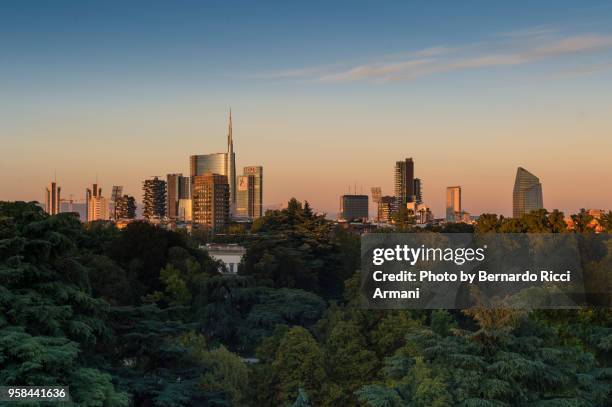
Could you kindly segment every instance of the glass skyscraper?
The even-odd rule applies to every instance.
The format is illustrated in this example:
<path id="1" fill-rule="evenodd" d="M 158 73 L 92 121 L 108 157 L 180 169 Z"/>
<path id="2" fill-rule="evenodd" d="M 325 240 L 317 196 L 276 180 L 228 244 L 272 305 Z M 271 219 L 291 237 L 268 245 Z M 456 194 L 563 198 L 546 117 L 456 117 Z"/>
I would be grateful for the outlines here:
<path id="1" fill-rule="evenodd" d="M 542 185 L 537 177 L 528 171 L 521 167 L 518 167 L 515 180 L 513 192 L 513 218 L 519 218 L 523 215 L 535 210 L 542 209 L 543 205 Z"/>
<path id="2" fill-rule="evenodd" d="M 243 175 L 238 176 L 237 191 L 236 214 L 238 218 L 253 219 L 260 218 L 263 214 L 263 166 L 249 166 L 243 168 Z"/>
<path id="3" fill-rule="evenodd" d="M 226 176 L 228 180 L 230 197 L 230 206 L 235 208 L 236 200 L 236 175 L 235 154 L 233 148 L 232 119 L 231 110 L 230 110 L 228 130 L 227 141 L 227 153 L 217 153 L 202 155 L 194 155 L 190 156 L 190 174 L 193 183 L 193 177 L 210 173 L 222 175 Z"/>
<path id="4" fill-rule="evenodd" d="M 175 174 L 167 174 L 167 205 L 166 203 L 167 216 L 169 219 L 176 220 L 179 216 L 179 204 L 181 199 L 189 199 L 191 198 L 190 194 L 191 188 L 189 177 L 185 177 L 180 173 Z"/>
<path id="5" fill-rule="evenodd" d="M 446 222 L 457 222 L 461 220 L 462 212 L 461 190 L 461 186 L 448 186 L 446 192 Z"/>

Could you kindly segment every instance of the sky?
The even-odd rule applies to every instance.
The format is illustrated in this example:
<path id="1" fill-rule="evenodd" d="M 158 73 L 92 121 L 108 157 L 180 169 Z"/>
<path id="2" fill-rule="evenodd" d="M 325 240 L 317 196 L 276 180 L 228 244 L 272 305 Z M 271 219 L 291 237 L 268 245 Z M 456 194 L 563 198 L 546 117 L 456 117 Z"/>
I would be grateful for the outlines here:
<path id="1" fill-rule="evenodd" d="M 511 213 L 512 186 L 518 165 L 541 178 L 545 208 L 574 212 L 583 207 L 612 209 L 612 3 L 604 1 L 467 2 L 371 2 L 349 1 L 320 2 L 164 1 L 123 2 L 103 1 L 5 1 L 0 2 L 0 200 L 42 200 L 44 188 L 56 175 L 64 196 L 83 200 L 85 188 L 97 179 L 108 196 L 112 185 L 124 185 L 124 191 L 142 200 L 141 182 L 149 176 L 189 171 L 188 155 L 225 151 L 228 111 L 231 106 L 238 173 L 246 165 L 264 165 L 264 205 L 277 206 L 292 197 L 309 201 L 316 210 L 336 215 L 341 194 L 354 191 L 368 193 L 372 186 L 381 186 L 384 194 L 393 195 L 394 162 L 412 156 L 417 177 L 422 178 L 424 200 L 438 218 L 444 215 L 446 185 L 462 185 L 463 208 L 472 213 Z"/>

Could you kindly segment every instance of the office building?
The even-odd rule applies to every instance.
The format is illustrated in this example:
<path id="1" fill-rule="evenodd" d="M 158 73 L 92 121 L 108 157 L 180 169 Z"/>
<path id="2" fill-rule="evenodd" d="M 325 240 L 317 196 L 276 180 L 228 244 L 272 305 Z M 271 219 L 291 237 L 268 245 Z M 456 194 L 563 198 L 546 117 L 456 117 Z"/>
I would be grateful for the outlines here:
<path id="1" fill-rule="evenodd" d="M 191 186 L 189 177 L 185 177 L 181 173 L 177 174 L 167 174 L 167 199 L 166 208 L 167 212 L 166 216 L 171 220 L 177 220 L 179 217 L 179 201 L 182 199 L 190 199 Z"/>
<path id="2" fill-rule="evenodd" d="M 395 197 L 391 196 L 382 196 L 379 201 L 377 207 L 377 218 L 378 222 L 389 223 L 391 219 L 393 213 L 393 209 L 396 202 Z"/>
<path id="3" fill-rule="evenodd" d="M 414 163 L 412 158 L 407 158 L 403 161 L 397 161 L 395 165 L 395 185 L 396 209 L 403 207 L 409 202 L 412 202 L 416 200 L 414 188 Z"/>
<path id="4" fill-rule="evenodd" d="M 111 187 L 113 188 L 112 189 L 111 200 L 112 202 L 116 202 L 118 198 L 122 197 L 123 195 L 123 186 L 119 186 L 115 185 Z"/>
<path id="5" fill-rule="evenodd" d="M 88 204 L 88 221 L 92 221 L 109 220 L 109 204 L 107 198 L 100 196 L 95 197 L 91 197 Z"/>
<path id="6" fill-rule="evenodd" d="M 456 222 L 461 216 L 461 186 L 448 186 L 446 192 L 446 222 Z"/>
<path id="7" fill-rule="evenodd" d="M 237 244 L 226 244 L 210 243 L 203 246 L 199 246 L 207 251 L 211 258 L 220 262 L 218 270 L 221 273 L 226 274 L 237 274 L 238 270 L 238 267 L 246 253 L 246 248 Z"/>
<path id="8" fill-rule="evenodd" d="M 55 181 L 50 183 L 49 187 L 46 188 L 45 199 L 45 211 L 50 215 L 55 215 L 60 213 L 61 197 L 61 189 Z"/>
<path id="9" fill-rule="evenodd" d="M 143 182 L 143 215 L 146 220 L 160 220 L 164 218 L 166 214 L 166 182 L 156 176 Z"/>
<path id="10" fill-rule="evenodd" d="M 121 196 L 117 197 L 114 203 L 114 220 L 127 219 L 134 219 L 136 216 L 136 205 L 135 198 L 126 194 Z"/>
<path id="11" fill-rule="evenodd" d="M 518 167 L 513 191 L 513 218 L 519 218 L 523 215 L 535 210 L 542 209 L 543 205 L 542 185 L 537 177 L 528 171 L 521 167 Z"/>
<path id="12" fill-rule="evenodd" d="M 380 187 L 372 187 L 371 190 L 371 194 L 373 203 L 377 204 L 380 202 L 382 195 L 382 191 Z"/>
<path id="13" fill-rule="evenodd" d="M 180 199 L 179 202 L 178 215 L 178 219 L 176 220 L 183 222 L 190 222 L 193 220 L 192 217 L 192 199 Z"/>
<path id="14" fill-rule="evenodd" d="M 227 176 L 219 174 L 207 173 L 203 175 L 197 175 L 192 178 L 192 220 L 194 224 L 204 226 L 214 233 L 222 231 L 226 228 L 229 223 L 230 212 L 229 191 L 229 186 Z"/>
<path id="15" fill-rule="evenodd" d="M 263 214 L 263 167 L 259 166 L 249 166 L 243 168 L 243 175 L 238 176 L 237 188 L 236 211 L 236 217 L 244 219 L 255 219 L 260 218 Z"/>
<path id="16" fill-rule="evenodd" d="M 227 152 L 202 155 L 194 155 L 190 156 L 190 175 L 192 179 L 192 189 L 193 187 L 193 177 L 203 175 L 207 173 L 212 173 L 226 176 L 228 180 L 231 207 L 234 208 L 236 203 L 236 178 L 235 155 L 233 147 L 232 116 L 230 110 L 228 131 L 227 140 Z"/>
<path id="17" fill-rule="evenodd" d="M 414 178 L 414 194 L 416 203 L 421 204 L 423 203 L 422 188 L 422 183 L 420 178 Z"/>
<path id="18" fill-rule="evenodd" d="M 121 198 L 123 195 L 123 186 L 119 186 L 115 185 L 113 186 L 112 187 L 112 191 L 110 201 L 110 218 L 116 220 L 117 218 L 115 211 L 117 200 Z"/>
<path id="19" fill-rule="evenodd" d="M 86 218 L 87 222 L 90 222 L 100 220 L 109 220 L 109 203 L 107 199 L 102 196 L 102 188 L 99 187 L 97 183 L 93 183 L 91 188 L 86 188 L 86 196 L 85 200 L 86 208 Z"/>
<path id="20" fill-rule="evenodd" d="M 86 204 L 85 212 L 87 217 L 87 222 L 91 221 L 90 216 L 90 203 L 91 199 L 102 195 L 102 189 L 98 187 L 98 183 L 94 183 L 93 185 L 92 183 L 92 188 L 86 188 L 85 204 Z"/>
<path id="21" fill-rule="evenodd" d="M 342 195 L 340 199 L 340 214 L 339 219 L 349 222 L 354 221 L 367 221 L 369 214 L 369 206 L 368 195 Z"/>

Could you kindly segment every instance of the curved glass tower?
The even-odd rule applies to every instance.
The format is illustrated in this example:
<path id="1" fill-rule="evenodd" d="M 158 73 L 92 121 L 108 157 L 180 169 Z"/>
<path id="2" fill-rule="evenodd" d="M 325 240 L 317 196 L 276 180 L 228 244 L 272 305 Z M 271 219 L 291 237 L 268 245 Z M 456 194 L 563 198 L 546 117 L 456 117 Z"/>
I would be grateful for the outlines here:
<path id="1" fill-rule="evenodd" d="M 227 153 L 217 153 L 202 155 L 194 155 L 190 156 L 190 174 L 191 178 L 208 173 L 223 175 L 227 176 L 229 186 L 230 202 L 230 206 L 233 210 L 236 202 L 236 175 L 235 154 L 233 148 L 232 119 L 231 111 L 230 109 L 227 142 Z"/>
<path id="2" fill-rule="evenodd" d="M 535 210 L 542 209 L 543 205 L 542 186 L 538 178 L 520 166 L 517 170 L 513 193 L 513 218 L 519 218 L 523 215 Z"/>

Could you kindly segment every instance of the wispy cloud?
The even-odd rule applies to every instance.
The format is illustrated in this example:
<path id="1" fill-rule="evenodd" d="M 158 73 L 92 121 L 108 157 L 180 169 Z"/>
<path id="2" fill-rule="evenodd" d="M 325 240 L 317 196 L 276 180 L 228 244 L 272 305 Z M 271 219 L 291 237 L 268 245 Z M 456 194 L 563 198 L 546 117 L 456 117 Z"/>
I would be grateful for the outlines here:
<path id="1" fill-rule="evenodd" d="M 572 54 L 601 52 L 612 49 L 612 35 L 589 34 L 566 36 L 560 36 L 553 28 L 539 27 L 495 36 L 488 41 L 476 45 L 470 44 L 455 47 L 439 46 L 399 54 L 383 56 L 363 64 L 343 64 L 339 63 L 332 67 L 319 67 L 272 73 L 268 73 L 268 78 L 299 78 L 312 81 L 329 82 L 371 81 L 380 82 L 411 80 L 438 73 L 454 71 L 527 64 Z"/>
<path id="2" fill-rule="evenodd" d="M 556 79 L 571 78 L 590 75 L 598 73 L 612 70 L 612 61 L 607 63 L 602 63 L 576 67 L 569 69 L 563 70 L 551 76 Z"/>
<path id="3" fill-rule="evenodd" d="M 542 25 L 540 26 L 530 27 L 522 29 L 504 32 L 499 33 L 496 35 L 500 37 L 511 38 L 519 38 L 539 36 L 554 34 L 559 32 L 559 29 L 555 27 L 546 25 Z"/>

